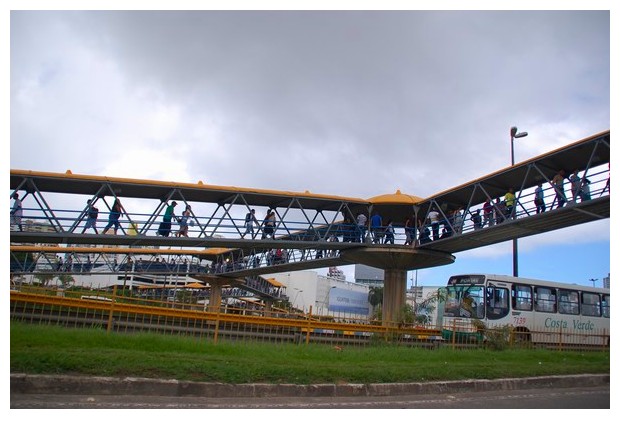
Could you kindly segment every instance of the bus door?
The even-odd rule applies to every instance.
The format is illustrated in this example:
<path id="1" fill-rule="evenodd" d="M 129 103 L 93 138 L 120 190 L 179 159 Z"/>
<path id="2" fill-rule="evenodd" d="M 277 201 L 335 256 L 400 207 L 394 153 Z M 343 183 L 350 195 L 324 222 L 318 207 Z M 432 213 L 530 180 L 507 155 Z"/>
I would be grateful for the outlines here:
<path id="1" fill-rule="evenodd" d="M 486 312 L 486 317 L 490 322 L 499 321 L 506 318 L 509 314 L 509 298 L 510 294 L 509 285 L 505 283 L 493 282 L 489 281 L 487 285 L 485 298 Z"/>

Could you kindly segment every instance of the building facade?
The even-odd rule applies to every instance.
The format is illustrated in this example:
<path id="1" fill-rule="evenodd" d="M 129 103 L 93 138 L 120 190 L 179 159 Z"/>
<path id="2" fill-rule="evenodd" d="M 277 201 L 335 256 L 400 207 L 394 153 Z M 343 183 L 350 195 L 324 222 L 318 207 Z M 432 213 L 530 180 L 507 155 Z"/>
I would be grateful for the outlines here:
<path id="1" fill-rule="evenodd" d="M 321 316 L 329 316 L 341 320 L 366 319 L 371 315 L 371 307 L 368 301 L 369 286 L 344 280 L 339 276 L 323 276 L 314 271 L 299 271 L 297 272 L 278 273 L 271 276 L 286 287 L 289 300 L 292 306 L 306 312 Z"/>

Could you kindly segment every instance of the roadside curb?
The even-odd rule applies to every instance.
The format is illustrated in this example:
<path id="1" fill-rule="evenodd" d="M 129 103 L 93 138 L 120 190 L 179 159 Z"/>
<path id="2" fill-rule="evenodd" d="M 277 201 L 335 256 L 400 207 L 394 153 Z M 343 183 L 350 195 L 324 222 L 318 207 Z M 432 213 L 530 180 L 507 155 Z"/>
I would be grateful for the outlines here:
<path id="1" fill-rule="evenodd" d="M 537 388 L 591 387 L 610 384 L 610 374 L 592 374 L 549 376 L 519 378 L 448 381 L 417 383 L 332 384 L 310 384 L 306 385 L 257 383 L 249 384 L 235 384 L 152 379 L 127 377 L 123 378 L 49 375 L 11 374 L 11 394 L 55 394 L 78 395 L 134 395 L 176 397 L 215 397 L 219 398 L 264 397 L 359 397 L 413 395 L 485 391 L 502 391 Z"/>

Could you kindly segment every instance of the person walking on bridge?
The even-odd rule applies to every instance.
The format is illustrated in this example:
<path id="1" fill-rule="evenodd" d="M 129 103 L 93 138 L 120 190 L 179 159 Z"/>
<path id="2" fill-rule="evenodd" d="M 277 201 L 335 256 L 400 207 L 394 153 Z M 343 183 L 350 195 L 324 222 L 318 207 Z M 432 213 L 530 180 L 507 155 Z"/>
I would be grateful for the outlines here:
<path id="1" fill-rule="evenodd" d="M 12 197 L 14 201 L 13 206 L 10 212 L 11 216 L 11 223 L 18 227 L 19 231 L 23 231 L 22 226 L 22 216 L 23 212 L 21 198 L 20 200 L 19 195 L 16 191 Z"/>
<path id="2" fill-rule="evenodd" d="M 114 233 L 115 235 L 120 227 L 120 223 L 119 218 L 123 215 L 122 213 L 124 209 L 119 199 L 116 198 L 109 214 L 109 218 L 108 223 L 104 229 L 102 233 L 106 234 L 109 229 L 114 225 Z"/>
<path id="3" fill-rule="evenodd" d="M 587 201 L 591 200 L 590 187 L 590 180 L 584 176 L 582 179 L 582 183 L 581 187 L 580 196 L 582 201 Z"/>
<path id="4" fill-rule="evenodd" d="M 180 225 L 179 229 L 176 234 L 177 237 L 188 237 L 189 221 L 190 221 L 191 213 L 191 207 L 190 205 L 186 205 L 186 207 L 184 211 L 183 211 L 179 220 L 179 225 Z"/>
<path id="5" fill-rule="evenodd" d="M 421 245 L 424 244 L 431 242 L 430 233 L 429 228 L 428 230 L 427 224 L 420 219 L 418 219 L 418 232 L 419 242 Z"/>
<path id="6" fill-rule="evenodd" d="M 263 221 L 262 229 L 263 227 L 263 233 L 261 239 L 264 239 L 268 237 L 275 239 L 274 233 L 275 235 L 276 218 L 275 213 L 272 209 L 268 209 L 267 213 Z"/>
<path id="7" fill-rule="evenodd" d="M 495 223 L 494 218 L 494 210 L 491 198 L 487 198 L 483 206 L 484 216 L 484 221 L 482 225 L 483 226 L 487 225 L 492 227 Z"/>
<path id="8" fill-rule="evenodd" d="M 415 217 L 412 215 L 406 218 L 404 226 L 406 238 L 404 245 L 414 245 L 416 237 L 416 234 Z"/>
<path id="9" fill-rule="evenodd" d="M 514 190 L 511 186 L 505 195 L 504 200 L 506 216 L 507 219 L 511 219 L 515 217 L 516 211 L 516 199 Z"/>
<path id="10" fill-rule="evenodd" d="M 432 233 L 433 237 L 433 241 L 439 240 L 439 227 L 440 229 L 439 221 L 440 217 L 439 212 L 438 212 L 433 208 L 432 207 L 428 214 L 427 218 L 431 225 Z"/>
<path id="11" fill-rule="evenodd" d="M 95 234 L 99 234 L 96 228 L 96 224 L 99 212 L 98 208 L 94 206 L 90 198 L 87 202 L 87 206 L 86 223 L 82 231 L 83 235 L 87 229 L 92 228 L 95 232 Z"/>
<path id="12" fill-rule="evenodd" d="M 565 172 L 562 168 L 553 178 L 551 182 L 550 182 L 554 189 L 556 194 L 554 201 L 551 206 L 552 208 L 556 201 L 558 202 L 557 208 L 562 208 L 567 201 L 564 189 L 564 180 Z"/>
<path id="13" fill-rule="evenodd" d="M 578 197 L 581 197 L 581 179 L 578 174 L 579 170 L 576 169 L 569 178 L 570 186 L 571 186 L 572 200 L 573 203 L 576 203 Z"/>
<path id="14" fill-rule="evenodd" d="M 373 244 L 380 244 L 384 234 L 383 231 L 382 218 L 379 213 L 375 213 L 372 217 L 371 215 L 370 224 L 371 232 L 373 239 Z"/>
<path id="15" fill-rule="evenodd" d="M 535 191 L 535 196 L 534 200 L 536 208 L 536 213 L 538 214 L 544 212 L 545 212 L 546 208 L 544 200 L 544 191 L 542 187 L 542 183 L 539 183 L 539 184 Z"/>
<path id="16" fill-rule="evenodd" d="M 363 243 L 365 242 L 367 218 L 365 214 L 360 212 L 357 217 L 356 220 L 356 224 L 358 235 L 358 240 L 356 241 Z"/>
<path id="17" fill-rule="evenodd" d="M 454 231 L 457 235 L 462 233 L 464 224 L 464 219 L 465 221 L 462 211 L 463 209 L 460 207 L 454 211 L 453 216 L 453 223 Z"/>
<path id="18" fill-rule="evenodd" d="M 244 238 L 246 234 L 250 233 L 250 238 L 255 238 L 254 229 L 253 227 L 255 223 L 257 227 L 261 227 L 257 220 L 255 216 L 255 209 L 251 209 L 246 215 L 245 220 L 245 231 L 241 236 L 242 240 Z"/>
<path id="19" fill-rule="evenodd" d="M 178 202 L 174 201 L 167 207 L 163 217 L 163 219 L 159 227 L 158 231 L 158 235 L 165 236 L 163 237 L 168 237 L 171 231 L 172 225 L 172 219 L 177 219 L 174 213 L 174 209 Z"/>
<path id="20" fill-rule="evenodd" d="M 384 244 L 394 244 L 395 242 L 395 232 L 392 220 L 389 220 L 386 227 L 385 228 L 385 233 Z"/>
<path id="21" fill-rule="evenodd" d="M 505 202 L 501 201 L 499 197 L 497 197 L 494 204 L 494 212 L 495 222 L 496 224 L 500 224 L 506 219 L 505 214 Z"/>
<path id="22" fill-rule="evenodd" d="M 470 218 L 473 224 L 474 230 L 477 230 L 482 229 L 483 225 L 482 220 L 482 218 L 480 214 L 481 210 L 477 209 L 475 212 L 470 215 Z"/>

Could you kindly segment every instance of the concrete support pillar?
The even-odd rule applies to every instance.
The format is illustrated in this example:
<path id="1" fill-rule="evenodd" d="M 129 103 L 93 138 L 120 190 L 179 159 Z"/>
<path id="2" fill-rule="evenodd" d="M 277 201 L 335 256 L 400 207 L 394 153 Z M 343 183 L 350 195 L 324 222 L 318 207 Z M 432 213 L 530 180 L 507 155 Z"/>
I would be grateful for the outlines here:
<path id="1" fill-rule="evenodd" d="M 272 314 L 272 310 L 271 312 L 272 306 L 272 301 L 265 301 L 265 305 L 264 310 L 265 311 L 264 316 L 271 316 Z"/>
<path id="2" fill-rule="evenodd" d="M 406 293 L 407 271 L 402 269 L 384 269 L 384 288 L 383 295 L 382 318 L 384 326 L 393 326 L 397 325 L 400 314 L 406 303 Z"/>
<path id="3" fill-rule="evenodd" d="M 218 312 L 221 306 L 222 296 L 222 285 L 211 285 L 210 292 L 210 296 L 208 308 L 208 312 Z"/>

